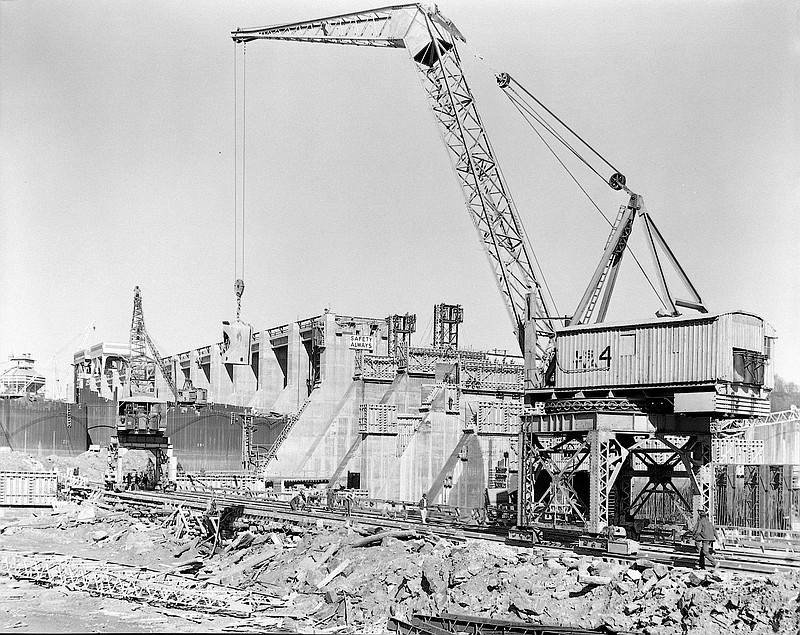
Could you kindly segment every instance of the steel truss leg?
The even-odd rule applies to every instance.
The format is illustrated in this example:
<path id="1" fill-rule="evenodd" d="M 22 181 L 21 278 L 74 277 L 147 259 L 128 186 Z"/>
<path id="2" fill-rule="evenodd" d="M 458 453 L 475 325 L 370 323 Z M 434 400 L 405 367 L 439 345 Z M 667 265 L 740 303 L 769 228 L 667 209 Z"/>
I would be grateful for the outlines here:
<path id="1" fill-rule="evenodd" d="M 588 532 L 599 533 L 609 525 L 609 503 L 613 486 L 628 453 L 617 439 L 614 432 L 593 430 L 588 433 L 591 459 L 590 464 L 590 494 L 589 515 L 587 528 Z"/>
<path id="2" fill-rule="evenodd" d="M 524 481 L 520 485 L 520 500 L 518 510 L 518 524 L 522 526 L 545 522 L 552 525 L 582 523 L 586 521 L 587 511 L 574 486 L 573 479 L 578 472 L 586 470 L 590 454 L 589 444 L 584 434 L 565 434 L 545 435 L 549 440 L 554 441 L 545 448 L 539 435 L 532 433 L 524 433 L 521 463 L 526 467 L 522 472 Z M 546 474 L 549 478 L 548 488 L 537 497 L 536 492 L 537 481 Z"/>

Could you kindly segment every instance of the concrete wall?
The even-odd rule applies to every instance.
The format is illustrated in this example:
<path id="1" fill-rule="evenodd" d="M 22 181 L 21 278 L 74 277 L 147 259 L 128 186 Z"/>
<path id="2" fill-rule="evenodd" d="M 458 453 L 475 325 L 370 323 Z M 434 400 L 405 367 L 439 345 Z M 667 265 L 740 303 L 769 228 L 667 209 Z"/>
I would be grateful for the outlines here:
<path id="1" fill-rule="evenodd" d="M 753 428 L 746 433 L 747 439 L 763 440 L 764 444 L 763 463 L 772 465 L 783 464 L 800 464 L 800 420 L 794 420 Z"/>
<path id="2" fill-rule="evenodd" d="M 485 395 L 463 395 L 458 414 L 449 414 L 443 392 L 431 402 L 428 412 L 423 412 L 417 429 L 406 447 L 398 454 L 398 435 L 378 434 L 363 435 L 361 458 L 362 488 L 368 489 L 372 497 L 406 501 L 417 501 L 423 492 L 427 493 L 431 504 L 441 503 L 466 508 L 481 507 L 489 476 L 507 451 L 513 463 L 515 454 L 512 448 L 514 436 L 479 436 L 473 432 L 470 401 L 493 399 Z M 378 403 L 397 404 L 399 413 L 414 414 L 425 408 L 421 399 L 423 384 L 429 384 L 431 379 L 427 377 L 413 377 L 403 374 L 398 376 Z M 444 480 L 451 476 L 452 488 L 444 488 Z"/>
<path id="3" fill-rule="evenodd" d="M 510 397 L 507 382 L 464 393 L 452 387 L 434 393 L 437 397 L 427 403 L 437 378 L 439 351 L 429 351 L 429 361 L 401 373 L 364 371 L 367 378 L 354 378 L 359 346 L 371 344 L 370 354 L 384 357 L 388 350 L 388 336 L 384 319 L 346 317 L 328 313 L 316 317 L 258 332 L 251 347 L 258 353 L 257 365 L 224 365 L 219 343 L 169 357 L 179 390 L 187 376 L 195 387 L 208 389 L 208 402 L 253 408 L 257 414 L 275 413 L 292 416 L 299 414 L 264 472 L 267 478 L 322 478 L 344 483 L 348 472 L 360 473 L 362 487 L 375 497 L 416 502 L 424 490 L 432 502 L 469 507 L 481 506 L 488 479 L 505 452 L 511 453 L 511 437 L 477 435 L 473 423 L 477 400 L 492 400 Z M 239 461 L 241 432 L 219 422 L 188 418 L 173 431 L 182 448 L 190 448 L 202 443 L 213 451 L 184 452 L 183 460 L 194 467 L 207 465 L 206 469 L 222 469 Z M 358 428 L 361 404 L 395 405 L 403 434 L 362 434 Z M 313 350 L 319 350 L 319 373 L 313 376 Z M 168 395 L 168 388 L 158 372 L 160 396 Z M 442 488 L 445 477 L 452 477 L 452 488 Z M 448 403 L 448 397 L 455 399 L 456 407 Z M 473 379 L 481 373 L 466 373 Z M 474 351 L 467 358 L 476 359 Z"/>
<path id="4" fill-rule="evenodd" d="M 334 314 L 326 314 L 320 317 L 324 339 L 324 347 L 320 354 L 319 381 L 306 400 L 299 401 L 303 389 L 307 391 L 309 357 L 301 340 L 299 327 L 295 324 L 289 335 L 288 384 L 271 408 L 278 412 L 296 412 L 303 406 L 303 412 L 278 450 L 276 457 L 267 467 L 267 476 L 330 477 L 336 470 L 358 437 L 358 405 L 365 397 L 364 383 L 353 379 L 356 351 L 350 348 L 350 335 L 339 328 Z"/>

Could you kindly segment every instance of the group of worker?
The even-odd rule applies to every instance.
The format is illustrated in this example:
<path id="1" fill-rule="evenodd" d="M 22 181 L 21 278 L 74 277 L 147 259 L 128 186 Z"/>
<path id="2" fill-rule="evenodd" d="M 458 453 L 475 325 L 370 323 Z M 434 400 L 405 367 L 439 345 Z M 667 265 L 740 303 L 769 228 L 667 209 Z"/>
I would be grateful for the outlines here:
<path id="1" fill-rule="evenodd" d="M 155 479 L 151 479 L 146 472 L 137 472 L 134 473 L 130 472 L 126 473 L 124 480 L 127 490 L 131 491 L 136 490 L 150 490 L 154 489 L 156 484 Z"/>

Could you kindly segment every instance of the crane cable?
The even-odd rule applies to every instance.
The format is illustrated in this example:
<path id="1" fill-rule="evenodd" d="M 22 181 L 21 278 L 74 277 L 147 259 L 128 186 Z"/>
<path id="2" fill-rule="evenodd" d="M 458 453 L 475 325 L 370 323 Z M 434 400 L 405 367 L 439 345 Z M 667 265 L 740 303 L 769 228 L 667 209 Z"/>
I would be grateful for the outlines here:
<path id="1" fill-rule="evenodd" d="M 512 87 L 514 98 L 509 91 L 503 91 L 534 132 L 540 139 L 609 226 L 613 228 L 614 224 L 606 215 L 558 155 L 553 148 L 536 128 L 529 118 L 533 118 L 557 139 L 600 178 L 608 186 L 609 182 L 592 167 L 558 132 L 526 103 Z M 620 173 L 617 169 L 560 119 L 518 82 L 514 80 L 520 88 L 568 130 L 616 173 Z M 650 277 L 632 249 L 629 245 L 625 246 L 650 287 L 663 308 L 668 308 L 662 299 Z M 475 58 L 485 66 L 496 78 L 501 74 L 482 56 L 469 46 L 465 44 Z"/>
<path id="2" fill-rule="evenodd" d="M 556 115 L 537 98 L 518 82 L 514 80 L 516 84 L 521 90 L 567 130 L 596 156 L 616 173 L 620 172 L 606 159 Z M 554 135 L 579 159 L 605 182 L 607 182 L 603 176 L 589 164 L 587 160 L 570 145 L 560 135 L 556 133 L 551 124 L 545 124 L 543 119 L 539 114 L 538 119 L 551 130 Z M 514 94 L 516 98 L 522 100 L 517 92 L 513 87 L 509 87 L 509 92 Z M 505 74 L 508 79 L 512 79 L 510 75 Z"/>
<path id="3" fill-rule="evenodd" d="M 516 101 L 512 100 L 512 102 L 534 132 L 548 149 L 556 160 L 560 164 L 593 206 L 610 227 L 614 227 L 613 223 L 606 215 L 591 196 L 581 184 L 577 178 L 558 155 L 553 148 L 525 115 Z M 626 249 L 631 255 L 634 261 L 661 304 L 664 309 L 668 308 L 657 291 L 650 277 L 645 270 L 632 248 L 626 244 Z M 556 131 L 551 131 L 556 138 L 560 138 Z M 603 177 L 593 170 L 603 181 L 607 183 Z M 544 122 L 540 122 L 546 127 L 549 125 Z M 532 114 L 536 119 L 536 113 Z"/>
<path id="4" fill-rule="evenodd" d="M 241 255 L 241 277 L 239 277 L 239 266 L 238 262 L 239 248 L 239 214 L 238 203 L 239 193 L 238 152 L 238 81 L 237 42 L 234 42 L 234 276 L 235 282 L 234 286 L 237 302 L 236 320 L 240 321 L 241 307 L 241 300 L 244 289 L 245 251 L 245 214 L 246 172 L 246 42 L 242 46 L 243 53 L 242 72 L 242 160 L 241 183 Z"/>
<path id="5" fill-rule="evenodd" d="M 540 274 L 541 280 L 537 281 L 540 293 L 543 289 L 549 299 L 557 317 L 560 312 L 551 289 L 544 274 L 544 272 L 535 250 L 531 249 L 532 253 L 530 254 Z M 480 55 L 464 41 L 462 41 L 464 45 L 474 57 L 480 61 L 496 77 L 498 74 L 492 66 L 484 57 Z M 523 223 L 520 228 L 528 245 L 532 245 L 531 240 Z M 503 180 L 505 180 L 500 167 L 499 163 L 495 162 L 495 167 Z M 543 312 L 547 315 L 547 306 L 541 306 Z M 551 320 L 559 319 L 553 316 L 547 316 Z M 450 161 L 454 170 L 457 168 Z M 510 194 L 506 192 L 506 196 L 510 198 Z M 446 145 L 448 143 L 443 139 Z"/>

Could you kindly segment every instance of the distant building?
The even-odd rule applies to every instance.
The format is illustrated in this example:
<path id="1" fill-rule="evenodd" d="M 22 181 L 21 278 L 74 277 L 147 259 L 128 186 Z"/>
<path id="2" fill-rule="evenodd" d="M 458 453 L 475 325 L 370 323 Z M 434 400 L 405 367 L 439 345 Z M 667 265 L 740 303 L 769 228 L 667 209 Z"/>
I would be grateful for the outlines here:
<path id="1" fill-rule="evenodd" d="M 9 358 L 10 367 L 4 370 L 0 376 L 0 398 L 9 398 L 28 397 L 36 395 L 43 395 L 46 381 L 45 377 L 34 370 L 34 360 L 29 352 L 16 356 L 12 354 Z"/>

